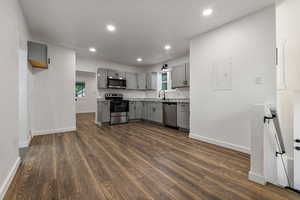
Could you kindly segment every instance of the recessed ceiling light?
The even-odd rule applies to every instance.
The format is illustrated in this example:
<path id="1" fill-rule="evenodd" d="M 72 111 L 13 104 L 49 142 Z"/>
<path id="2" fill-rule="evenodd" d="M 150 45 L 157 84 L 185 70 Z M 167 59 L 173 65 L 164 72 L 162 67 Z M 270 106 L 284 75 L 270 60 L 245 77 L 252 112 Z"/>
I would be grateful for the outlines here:
<path id="1" fill-rule="evenodd" d="M 137 58 L 137 62 L 142 62 L 144 60 L 141 58 Z"/>
<path id="2" fill-rule="evenodd" d="M 209 8 L 208 9 L 204 9 L 202 13 L 202 15 L 206 17 L 211 15 L 213 13 L 213 9 Z"/>
<path id="3" fill-rule="evenodd" d="M 108 31 L 113 32 L 117 29 L 116 28 L 115 26 L 110 24 L 111 25 L 107 25 L 106 27 Z"/>
<path id="4" fill-rule="evenodd" d="M 170 50 L 171 48 L 171 46 L 169 45 L 165 45 L 164 49 L 166 50 Z"/>
<path id="5" fill-rule="evenodd" d="M 97 51 L 96 48 L 92 47 L 90 47 L 89 50 L 91 52 L 96 52 Z"/>

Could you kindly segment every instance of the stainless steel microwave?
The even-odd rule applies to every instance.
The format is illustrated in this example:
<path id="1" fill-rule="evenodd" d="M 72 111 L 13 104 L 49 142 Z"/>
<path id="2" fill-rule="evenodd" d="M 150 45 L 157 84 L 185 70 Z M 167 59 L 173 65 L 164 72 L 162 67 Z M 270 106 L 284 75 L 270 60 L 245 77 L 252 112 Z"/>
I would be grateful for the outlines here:
<path id="1" fill-rule="evenodd" d="M 107 82 L 107 87 L 113 89 L 126 89 L 126 79 L 122 78 L 123 77 L 116 78 L 112 78 L 108 77 Z"/>

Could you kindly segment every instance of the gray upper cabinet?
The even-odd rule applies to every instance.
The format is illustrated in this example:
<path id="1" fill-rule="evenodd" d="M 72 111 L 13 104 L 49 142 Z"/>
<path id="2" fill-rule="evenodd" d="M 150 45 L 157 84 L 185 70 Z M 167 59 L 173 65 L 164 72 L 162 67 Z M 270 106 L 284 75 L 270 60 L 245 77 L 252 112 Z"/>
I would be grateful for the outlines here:
<path id="1" fill-rule="evenodd" d="M 126 75 L 126 89 L 129 89 L 134 90 L 138 89 L 137 78 L 137 73 L 131 73 L 127 72 Z"/>
<path id="2" fill-rule="evenodd" d="M 158 73 L 156 72 L 143 73 L 123 72 L 113 70 L 98 68 L 97 73 L 98 90 L 99 89 L 107 89 L 107 80 L 108 78 L 115 79 L 113 78 L 122 79 L 126 79 L 126 89 L 131 90 L 156 90 L 157 88 Z"/>
<path id="3" fill-rule="evenodd" d="M 49 68 L 48 67 L 48 50 L 47 45 L 34 42 L 29 41 L 28 44 L 28 60 L 29 62 L 32 66 L 33 67 L 45 69 Z"/>
<path id="4" fill-rule="evenodd" d="M 97 73 L 97 81 L 98 89 L 105 89 L 107 88 L 107 84 L 108 70 L 104 69 L 98 68 Z"/>
<path id="5" fill-rule="evenodd" d="M 127 73 L 114 70 L 108 70 L 108 77 L 111 78 L 121 78 L 125 79 L 126 78 L 126 74 Z"/>
<path id="6" fill-rule="evenodd" d="M 146 89 L 146 74 L 144 73 L 140 73 L 138 74 L 137 75 L 137 89 L 144 90 Z"/>
<path id="7" fill-rule="evenodd" d="M 149 72 L 151 73 L 147 73 L 146 76 L 146 89 L 151 90 L 156 90 L 157 88 L 157 72 Z"/>
<path id="8" fill-rule="evenodd" d="M 188 103 L 178 103 L 177 106 L 177 121 L 178 127 L 185 129 L 189 129 L 190 119 L 190 104 Z"/>
<path id="9" fill-rule="evenodd" d="M 184 64 L 182 65 L 176 66 L 172 68 L 171 75 L 172 84 L 172 88 L 188 87 L 190 83 L 190 77 L 189 68 L 189 64 Z"/>

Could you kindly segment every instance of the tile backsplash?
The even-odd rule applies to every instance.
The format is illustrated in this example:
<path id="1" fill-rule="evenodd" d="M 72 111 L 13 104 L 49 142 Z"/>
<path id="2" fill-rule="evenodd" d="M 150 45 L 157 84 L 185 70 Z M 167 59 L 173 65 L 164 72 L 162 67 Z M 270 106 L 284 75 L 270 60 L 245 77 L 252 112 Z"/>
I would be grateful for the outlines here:
<path id="1" fill-rule="evenodd" d="M 185 88 L 181 88 L 183 89 L 178 89 L 166 91 L 166 98 L 172 98 L 181 99 L 185 99 L 190 98 L 189 91 L 189 89 Z M 158 98 L 158 95 L 159 91 L 146 91 L 146 98 Z"/>
<path id="2" fill-rule="evenodd" d="M 159 91 L 144 91 L 130 90 L 106 89 L 100 89 L 102 90 L 98 90 L 98 97 L 100 97 L 104 98 L 104 95 L 107 93 L 119 93 L 123 94 L 125 98 L 158 98 L 158 95 Z M 190 97 L 189 94 L 189 89 L 183 88 L 181 89 L 179 89 L 166 91 L 166 98 L 167 98 L 186 99 Z"/>

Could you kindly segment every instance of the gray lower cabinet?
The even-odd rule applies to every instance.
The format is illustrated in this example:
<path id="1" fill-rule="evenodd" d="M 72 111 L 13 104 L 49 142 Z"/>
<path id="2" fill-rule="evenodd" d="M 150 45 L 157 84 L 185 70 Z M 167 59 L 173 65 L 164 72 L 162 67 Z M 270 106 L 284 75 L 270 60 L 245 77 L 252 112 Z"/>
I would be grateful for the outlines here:
<path id="1" fill-rule="evenodd" d="M 143 104 L 142 102 L 138 102 L 133 101 L 129 102 L 129 120 L 138 120 L 143 118 Z"/>
<path id="2" fill-rule="evenodd" d="M 110 102 L 108 101 L 98 101 L 97 118 L 98 122 L 102 123 L 106 123 L 110 122 Z"/>
<path id="3" fill-rule="evenodd" d="M 158 102 L 154 102 L 150 104 L 151 106 L 150 114 L 151 116 L 150 122 L 151 121 L 159 123 L 163 123 L 163 112 L 162 103 Z"/>
<path id="4" fill-rule="evenodd" d="M 134 90 L 138 89 L 137 78 L 137 73 L 133 73 L 127 72 L 126 75 L 126 89 L 129 89 Z"/>
<path id="5" fill-rule="evenodd" d="M 178 127 L 185 129 L 189 129 L 190 119 L 190 104 L 188 103 L 178 103 L 177 106 L 177 123 Z"/>
<path id="6" fill-rule="evenodd" d="M 108 70 L 104 69 L 98 68 L 97 73 L 97 81 L 98 89 L 105 89 L 107 88 L 107 84 Z"/>
<path id="7" fill-rule="evenodd" d="M 130 101 L 132 102 L 129 102 L 129 111 L 128 116 L 129 114 L 129 120 L 133 120 L 136 119 L 136 103 L 134 101 Z"/>
<path id="8" fill-rule="evenodd" d="M 142 119 L 143 113 L 143 103 L 141 102 L 135 102 L 136 111 L 135 109 L 136 113 L 135 111 L 136 119 Z"/>
<path id="9" fill-rule="evenodd" d="M 142 117 L 144 120 L 153 121 L 151 122 L 163 123 L 163 114 L 162 103 L 158 102 L 143 102 L 143 110 Z"/>

